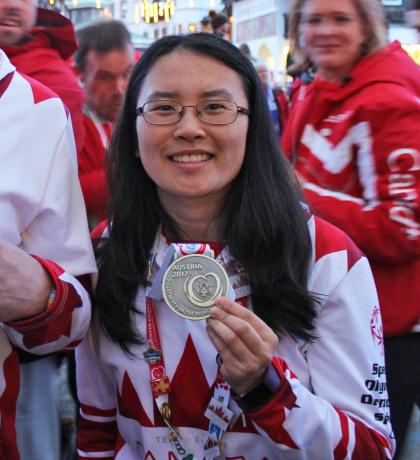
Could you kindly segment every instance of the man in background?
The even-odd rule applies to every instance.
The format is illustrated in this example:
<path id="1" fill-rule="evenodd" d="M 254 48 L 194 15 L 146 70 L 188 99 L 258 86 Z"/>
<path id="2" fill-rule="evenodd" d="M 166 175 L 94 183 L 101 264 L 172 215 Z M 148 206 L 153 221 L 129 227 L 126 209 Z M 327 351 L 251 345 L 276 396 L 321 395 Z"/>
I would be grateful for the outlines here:
<path id="1" fill-rule="evenodd" d="M 123 101 L 130 74 L 134 65 L 134 51 L 129 32 L 123 23 L 115 20 L 96 22 L 78 31 L 79 49 L 75 57 L 76 72 L 86 93 L 86 101 L 83 111 L 83 120 L 85 132 L 85 140 L 81 151 L 78 156 L 79 170 L 79 176 L 88 214 L 89 224 L 91 228 L 105 217 L 108 200 L 108 193 L 105 170 L 105 154 L 111 134 L 113 125 L 117 117 Z"/>

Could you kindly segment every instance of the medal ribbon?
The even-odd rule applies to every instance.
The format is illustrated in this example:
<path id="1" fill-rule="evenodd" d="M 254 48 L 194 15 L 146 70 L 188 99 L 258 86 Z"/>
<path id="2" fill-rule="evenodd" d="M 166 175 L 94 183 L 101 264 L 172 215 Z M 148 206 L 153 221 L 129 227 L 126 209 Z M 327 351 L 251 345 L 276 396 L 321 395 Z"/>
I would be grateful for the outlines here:
<path id="1" fill-rule="evenodd" d="M 206 255 L 210 257 L 214 257 L 214 253 L 210 248 L 209 244 L 201 243 L 179 243 L 175 244 L 174 243 L 175 255 L 174 259 L 188 255 L 195 254 L 199 254 Z"/>

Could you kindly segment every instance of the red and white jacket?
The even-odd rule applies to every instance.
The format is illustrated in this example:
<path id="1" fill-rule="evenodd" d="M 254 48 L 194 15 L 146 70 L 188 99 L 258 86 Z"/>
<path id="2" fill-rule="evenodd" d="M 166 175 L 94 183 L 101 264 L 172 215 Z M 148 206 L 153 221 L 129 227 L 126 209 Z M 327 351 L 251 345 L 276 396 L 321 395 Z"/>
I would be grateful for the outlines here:
<path id="1" fill-rule="evenodd" d="M 394 446 L 390 423 L 384 364 L 382 328 L 377 296 L 370 268 L 366 259 L 344 233 L 319 218 L 310 217 L 309 224 L 313 245 L 309 289 L 319 295 L 320 301 L 314 342 L 295 341 L 288 337 L 282 338 L 272 365 L 281 382 L 271 400 L 258 410 L 244 413 L 232 399 L 230 407 L 236 414 L 221 441 L 222 457 L 227 460 L 274 460 L 285 458 L 291 460 L 390 459 Z M 142 356 L 148 345 L 132 347 L 137 360 L 126 356 L 120 347 L 95 330 L 76 350 L 78 393 L 81 403 L 80 431 L 78 437 L 78 459 L 127 460 L 178 460 L 176 453 L 169 440 L 169 433 L 158 411 L 150 390 L 148 365 Z M 216 378 L 216 351 L 207 334 L 205 321 L 189 321 L 178 316 L 161 301 L 156 301 L 155 312 L 167 373 L 171 383 L 172 422 L 180 428 L 182 439 L 199 460 L 204 458 L 204 444 L 209 423 L 204 415 Z M 243 276 L 236 274 L 237 267 L 225 246 L 216 258 L 227 268 L 238 301 L 242 303 L 248 290 Z M 140 313 L 134 318 L 139 331 L 146 338 L 145 309 L 145 289 L 140 287 L 135 304 Z M 159 234 L 153 249 L 157 266 L 161 265 L 169 245 Z"/>
<path id="2" fill-rule="evenodd" d="M 303 191 L 312 211 L 345 231 L 367 256 L 371 264 L 380 299 L 385 336 L 398 335 L 419 329 L 420 307 L 420 91 L 420 69 L 402 49 L 398 42 L 393 42 L 384 49 L 359 61 L 343 83 L 333 83 L 317 79 L 306 88 L 302 86 L 299 98 L 291 112 L 283 139 L 283 149 L 295 165 L 296 171 L 306 181 Z"/>
<path id="3" fill-rule="evenodd" d="M 88 329 L 91 308 L 89 295 L 81 282 L 96 271 L 77 173 L 73 135 L 66 111 L 58 97 L 43 85 L 15 71 L 5 54 L 0 49 L 0 127 L 1 137 L 0 160 L 0 239 L 21 248 L 38 259 L 53 279 L 57 292 L 55 301 L 47 311 L 30 319 L 0 325 L 0 460 L 18 460 L 15 433 L 15 409 L 19 386 L 19 365 L 16 348 L 35 354 L 45 354 L 74 347 L 80 342 Z"/>

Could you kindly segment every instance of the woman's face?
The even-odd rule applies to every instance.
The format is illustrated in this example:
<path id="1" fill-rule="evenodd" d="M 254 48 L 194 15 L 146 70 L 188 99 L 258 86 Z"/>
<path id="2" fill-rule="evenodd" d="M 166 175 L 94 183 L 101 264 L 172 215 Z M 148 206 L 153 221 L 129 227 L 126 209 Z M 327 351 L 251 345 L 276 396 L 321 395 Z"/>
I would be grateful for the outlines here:
<path id="1" fill-rule="evenodd" d="M 352 0 L 306 0 L 303 4 L 299 29 L 299 37 L 301 46 L 309 58 L 316 66 L 321 78 L 332 81 L 339 81 L 348 74 L 359 58 L 365 38 L 363 23 L 355 4 Z"/>
<path id="2" fill-rule="evenodd" d="M 188 203 L 189 200 L 198 198 L 221 204 L 232 182 L 239 172 L 244 161 L 246 140 L 249 121 L 248 116 L 240 113 L 233 123 L 225 125 L 213 125 L 202 122 L 196 115 L 193 107 L 184 108 L 184 114 L 179 122 L 168 125 L 154 125 L 145 121 L 144 116 L 137 116 L 137 132 L 140 158 L 147 173 L 157 186 L 158 193 L 162 203 L 166 208 L 172 204 Z M 237 73 L 222 63 L 207 56 L 185 51 L 175 51 L 160 58 L 153 66 L 145 78 L 136 106 L 141 107 L 147 102 L 159 100 L 176 101 L 179 106 L 194 106 L 203 101 L 210 101 L 208 106 L 212 111 L 219 106 L 211 101 L 224 100 L 234 102 L 239 106 L 249 108 L 248 101 L 240 78 Z M 153 110 L 162 111 L 171 110 L 171 105 L 153 102 Z"/>

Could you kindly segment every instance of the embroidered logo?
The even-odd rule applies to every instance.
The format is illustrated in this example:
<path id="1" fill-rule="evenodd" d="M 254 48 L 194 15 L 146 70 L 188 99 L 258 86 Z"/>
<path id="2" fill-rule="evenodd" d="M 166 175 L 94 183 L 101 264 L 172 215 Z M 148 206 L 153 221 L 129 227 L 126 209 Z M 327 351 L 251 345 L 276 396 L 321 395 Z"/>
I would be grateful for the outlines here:
<path id="1" fill-rule="evenodd" d="M 372 337 L 376 345 L 380 347 L 382 356 L 384 353 L 384 348 L 383 329 L 381 317 L 380 310 L 379 306 L 375 306 L 373 310 L 372 315 L 370 322 L 370 326 Z"/>

